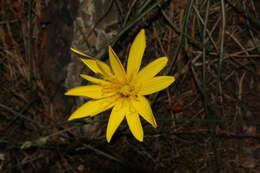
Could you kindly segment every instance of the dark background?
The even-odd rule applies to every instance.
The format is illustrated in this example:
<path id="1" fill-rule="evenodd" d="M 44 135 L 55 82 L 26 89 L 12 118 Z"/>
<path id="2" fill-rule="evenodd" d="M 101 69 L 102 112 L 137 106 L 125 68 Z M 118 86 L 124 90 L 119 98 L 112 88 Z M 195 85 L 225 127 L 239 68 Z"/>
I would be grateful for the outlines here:
<path id="1" fill-rule="evenodd" d="M 260 59 L 260 19 L 260 3 L 256 0 L 163 0 L 159 1 L 151 0 L 125 1 L 113 0 L 97 1 L 85 0 L 81 2 L 74 0 L 45 0 L 37 1 L 9 0 L 0 2 L 0 146 L 0 171 L 5 173 L 14 172 L 119 172 L 223 172 L 256 173 L 260 172 L 260 116 Z M 76 75 L 76 81 L 80 81 L 78 73 L 68 73 L 68 65 L 73 62 L 81 63 L 78 56 L 71 57 L 70 46 L 85 45 L 86 49 L 78 47 L 106 61 L 107 44 L 111 45 L 120 56 L 121 60 L 125 62 L 132 41 L 141 28 L 146 29 L 147 46 L 143 62 L 145 64 L 161 56 L 168 56 L 170 61 L 163 74 L 176 76 L 176 82 L 166 90 L 149 97 L 158 123 L 158 128 L 154 129 L 143 120 L 145 138 L 143 143 L 136 141 L 129 131 L 125 121 L 118 130 L 110 143 L 106 143 L 105 135 L 106 125 L 110 111 L 106 112 L 93 119 L 68 122 L 67 118 L 76 107 L 84 102 L 78 98 L 64 97 L 64 93 L 69 87 L 66 81 Z M 83 21 L 83 29 L 77 29 L 76 19 Z M 88 69 L 76 64 L 75 69 L 83 69 L 82 73 L 89 73 Z M 69 82 L 70 86 L 77 87 L 76 83 Z M 94 9 L 93 16 L 87 13 Z M 108 35 L 114 32 L 113 36 L 108 39 Z"/>

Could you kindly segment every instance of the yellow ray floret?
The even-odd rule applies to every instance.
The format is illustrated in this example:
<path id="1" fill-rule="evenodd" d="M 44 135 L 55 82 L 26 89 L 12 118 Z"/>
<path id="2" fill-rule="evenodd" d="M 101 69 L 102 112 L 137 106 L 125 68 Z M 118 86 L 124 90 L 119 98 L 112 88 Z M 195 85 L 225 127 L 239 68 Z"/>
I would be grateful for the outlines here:
<path id="1" fill-rule="evenodd" d="M 85 74 L 81 74 L 81 77 L 92 83 L 91 85 L 76 87 L 66 92 L 65 95 L 78 96 L 82 96 L 90 98 L 91 100 L 85 103 L 72 114 L 69 118 L 70 120 L 92 116 L 96 115 L 107 110 L 112 109 L 108 122 L 106 134 L 106 138 L 109 143 L 113 136 L 113 135 L 125 117 L 131 132 L 136 139 L 140 141 L 143 141 L 144 134 L 140 119 L 140 116 L 155 128 L 158 127 L 149 102 L 144 96 L 157 92 L 166 88 L 175 81 L 175 76 L 156 76 L 166 65 L 168 61 L 168 57 L 162 57 L 155 60 L 140 70 L 141 63 L 146 45 L 145 36 L 145 31 L 141 30 L 137 35 L 131 46 L 128 58 L 127 69 L 125 70 L 119 58 L 110 46 L 108 49 L 110 66 L 103 62 L 75 49 L 71 48 L 72 51 L 84 58 L 80 60 L 95 73 L 101 77 L 99 78 L 93 77 Z"/>

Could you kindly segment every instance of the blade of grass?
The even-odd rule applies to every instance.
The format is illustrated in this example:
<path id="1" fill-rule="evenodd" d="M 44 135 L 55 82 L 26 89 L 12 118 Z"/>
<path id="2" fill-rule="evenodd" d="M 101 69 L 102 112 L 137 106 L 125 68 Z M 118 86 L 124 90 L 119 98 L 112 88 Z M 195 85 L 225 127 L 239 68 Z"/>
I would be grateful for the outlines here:
<path id="1" fill-rule="evenodd" d="M 207 3 L 205 18 L 203 32 L 203 42 L 202 59 L 203 63 L 202 70 L 202 88 L 205 92 L 204 103 L 204 107 L 206 114 L 207 116 L 208 114 L 208 97 L 206 91 L 206 55 L 207 45 L 208 39 L 206 39 L 207 35 L 206 34 L 207 30 L 208 18 L 209 12 L 209 8 L 210 4 L 208 0 Z"/>
<path id="2" fill-rule="evenodd" d="M 49 125 L 47 125 L 43 124 L 37 121 L 31 119 L 22 114 L 22 113 L 14 111 L 13 109 L 9 107 L 2 104 L 0 104 L 0 107 L 10 112 L 15 115 L 20 117 L 33 123 L 41 127 L 45 127 Z"/>
<path id="3" fill-rule="evenodd" d="M 245 6 L 242 4 L 241 3 L 245 2 L 243 1 L 238 1 L 237 5 L 238 3 L 238 5 L 235 6 L 234 3 L 230 2 L 230 0 L 226 0 L 226 1 L 228 4 L 229 5 L 238 12 L 244 14 L 244 15 L 252 24 L 253 25 L 259 29 L 260 27 L 260 20 L 256 17 L 250 12 L 249 11 L 246 7 L 245 9 Z"/>
<path id="4" fill-rule="evenodd" d="M 147 6 L 154 0 L 146 0 L 143 5 L 137 12 L 136 14 L 138 14 L 136 16 L 140 15 L 143 11 L 146 7 L 147 9 Z M 159 2 L 158 0 L 157 2 Z"/>
<path id="5" fill-rule="evenodd" d="M 157 7 L 159 3 L 161 2 L 157 1 L 152 4 L 151 4 L 149 8 L 148 8 L 144 11 L 137 17 L 127 24 L 115 37 L 109 41 L 103 46 L 99 49 L 97 55 L 93 56 L 98 58 L 103 57 L 103 55 L 107 52 L 106 49 L 108 45 L 109 45 L 113 46 L 121 37 L 124 34 L 130 29 L 138 22 L 147 14 L 152 10 Z"/>
<path id="6" fill-rule="evenodd" d="M 204 123 L 206 124 L 211 123 L 215 123 L 219 125 L 230 125 L 228 124 L 233 125 L 238 124 L 250 126 L 259 126 L 260 124 L 260 122 L 256 122 L 243 120 L 228 120 L 212 119 L 202 119 L 198 118 L 188 119 L 184 118 L 180 118 L 179 117 L 178 122 L 182 123 L 180 122 L 188 121 L 200 123 Z M 173 120 L 173 118 L 156 118 L 160 121 L 166 121 Z"/>
<path id="7" fill-rule="evenodd" d="M 172 29 L 178 34 L 181 34 L 182 30 L 181 32 L 181 29 L 180 29 L 172 23 L 170 19 L 161 7 L 160 6 L 160 10 L 163 16 Z M 183 35 L 187 38 L 189 43 L 193 45 L 193 46 L 197 48 L 202 49 L 202 47 L 200 43 L 200 42 L 197 41 L 192 39 L 189 35 L 185 34 Z"/>
<path id="8" fill-rule="evenodd" d="M 119 159 L 110 154 L 107 153 L 92 146 L 91 145 L 83 144 L 83 147 L 79 148 L 80 149 L 89 149 L 97 153 L 98 154 L 103 156 L 109 159 L 117 162 L 123 165 L 125 165 L 125 163 Z"/>
<path id="9" fill-rule="evenodd" d="M 28 7 L 27 24 L 27 29 L 28 31 L 27 40 L 28 38 L 27 43 L 27 49 L 28 53 L 27 62 L 29 65 L 30 82 L 31 88 L 33 84 L 32 79 L 34 78 L 33 67 L 32 49 L 32 0 L 29 0 L 28 3 Z"/>
<path id="10" fill-rule="evenodd" d="M 101 59 L 107 52 L 107 48 L 109 45 L 112 46 L 121 38 L 123 34 L 124 34 L 129 30 L 136 24 L 146 15 L 159 5 L 161 3 L 158 1 L 156 1 L 150 5 L 150 7 L 145 10 L 138 16 L 134 19 L 125 25 L 117 35 L 113 38 L 107 42 L 102 46 L 101 47 L 93 57 L 95 57 Z M 146 6 L 147 6 L 147 3 L 143 4 Z M 143 6 L 142 8 L 144 8 Z M 83 68 L 82 69 L 83 71 Z"/>
<path id="11" fill-rule="evenodd" d="M 177 58 L 180 52 L 183 47 L 183 44 L 184 40 L 187 30 L 187 26 L 191 10 L 192 4 L 193 4 L 193 0 L 189 0 L 185 9 L 184 13 L 184 17 L 183 22 L 180 33 L 180 37 L 179 41 L 177 45 L 177 47 L 173 55 L 174 59 L 175 60 L 170 61 L 169 65 L 164 74 L 169 74 L 173 71 L 175 70 L 175 65 L 177 61 Z M 157 99 L 160 92 L 156 93 L 155 93 L 151 102 L 152 106 L 153 106 Z"/>
<path id="12" fill-rule="evenodd" d="M 206 33 L 204 33 L 203 31 L 203 35 L 202 37 L 204 38 L 202 38 L 204 43 L 207 42 L 209 41 L 207 40 L 210 40 L 215 50 L 218 52 L 218 49 L 216 44 L 213 38 L 212 37 L 212 32 L 214 31 L 210 32 L 206 27 L 206 31 L 205 31 Z M 206 25 L 207 27 L 207 23 L 204 22 L 207 22 L 208 22 L 208 14 L 206 14 L 207 19 L 204 20 L 206 21 L 203 21 L 202 17 L 200 15 L 199 11 L 196 6 L 193 6 L 193 8 L 195 12 L 198 17 L 198 18 L 203 25 L 204 26 L 203 29 L 204 32 L 205 28 Z M 206 8 L 206 13 L 210 13 L 207 11 L 209 11 L 208 7 L 209 9 L 208 4 Z M 212 50 L 213 48 L 206 45 L 208 48 L 208 49 Z M 204 39 L 206 36 L 206 34 L 207 34 L 208 37 L 205 41 Z M 202 44 L 204 45 L 206 44 Z M 204 49 L 204 46 L 203 47 Z"/>
<path id="13" fill-rule="evenodd" d="M 124 19 L 123 26 L 126 26 L 128 19 L 131 13 L 133 8 L 135 5 L 137 1 L 138 0 L 135 0 L 131 3 L 130 8 L 127 13 Z"/>
<path id="14" fill-rule="evenodd" d="M 225 9 L 225 5 L 224 0 L 221 0 L 221 16 L 222 20 L 221 33 L 220 50 L 219 52 L 220 52 L 219 60 L 218 65 L 218 75 L 217 79 L 218 77 L 217 83 L 218 81 L 218 93 L 220 100 L 219 99 L 221 106 L 223 102 L 222 91 L 222 83 L 221 85 L 222 77 L 222 70 L 224 54 L 224 46 L 225 36 L 226 20 Z"/>

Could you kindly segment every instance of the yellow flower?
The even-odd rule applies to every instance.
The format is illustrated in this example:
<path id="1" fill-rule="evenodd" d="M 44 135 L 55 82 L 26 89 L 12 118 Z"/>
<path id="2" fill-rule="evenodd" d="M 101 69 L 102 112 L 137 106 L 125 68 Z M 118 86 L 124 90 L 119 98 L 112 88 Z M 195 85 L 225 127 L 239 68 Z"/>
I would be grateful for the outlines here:
<path id="1" fill-rule="evenodd" d="M 161 57 L 155 60 L 140 70 L 142 58 L 146 46 L 145 35 L 145 31 L 142 29 L 136 37 L 130 49 L 126 72 L 118 57 L 111 47 L 109 45 L 109 58 L 111 69 L 108 65 L 101 61 L 76 50 L 72 48 L 71 50 L 81 56 L 86 57 L 85 59 L 81 59 L 92 71 L 100 76 L 100 79 L 83 74 L 79 75 L 93 84 L 70 89 L 65 95 L 80 96 L 84 96 L 90 98 L 91 100 L 85 103 L 72 114 L 68 119 L 71 120 L 86 117 L 91 117 L 112 108 L 107 127 L 106 136 L 107 141 L 110 142 L 113 135 L 125 117 L 127 121 L 130 130 L 135 138 L 140 141 L 143 141 L 143 129 L 140 120 L 139 115 L 152 125 L 155 129 L 157 126 L 155 119 L 148 100 L 144 96 L 157 92 L 166 88 L 176 79 L 172 76 L 155 76 L 166 66 L 168 59 L 167 57 Z"/>

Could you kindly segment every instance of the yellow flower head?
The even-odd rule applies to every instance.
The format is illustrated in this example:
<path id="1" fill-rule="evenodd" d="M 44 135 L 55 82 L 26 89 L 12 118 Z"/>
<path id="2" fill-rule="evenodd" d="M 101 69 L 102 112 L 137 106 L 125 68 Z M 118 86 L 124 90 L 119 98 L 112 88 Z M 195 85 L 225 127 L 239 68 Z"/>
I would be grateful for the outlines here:
<path id="1" fill-rule="evenodd" d="M 94 116 L 102 112 L 112 108 L 112 109 L 107 127 L 106 138 L 109 143 L 113 135 L 125 116 L 130 130 L 136 139 L 143 142 L 143 131 L 139 116 L 141 116 L 155 128 L 157 127 L 155 119 L 148 100 L 144 96 L 157 92 L 166 88 L 176 79 L 172 76 L 155 76 L 167 65 L 168 57 L 162 57 L 155 60 L 140 70 L 142 58 L 146 46 L 145 35 L 145 31 L 142 29 L 136 37 L 130 49 L 126 72 L 118 57 L 111 47 L 109 45 L 109 54 L 110 68 L 108 65 L 101 61 L 85 54 L 74 49 L 70 49 L 74 52 L 86 58 L 81 60 L 95 73 L 101 77 L 100 79 L 83 74 L 80 76 L 93 84 L 70 89 L 65 95 L 80 96 L 91 98 L 91 100 L 87 102 L 75 111 L 69 118 L 69 120 Z"/>

